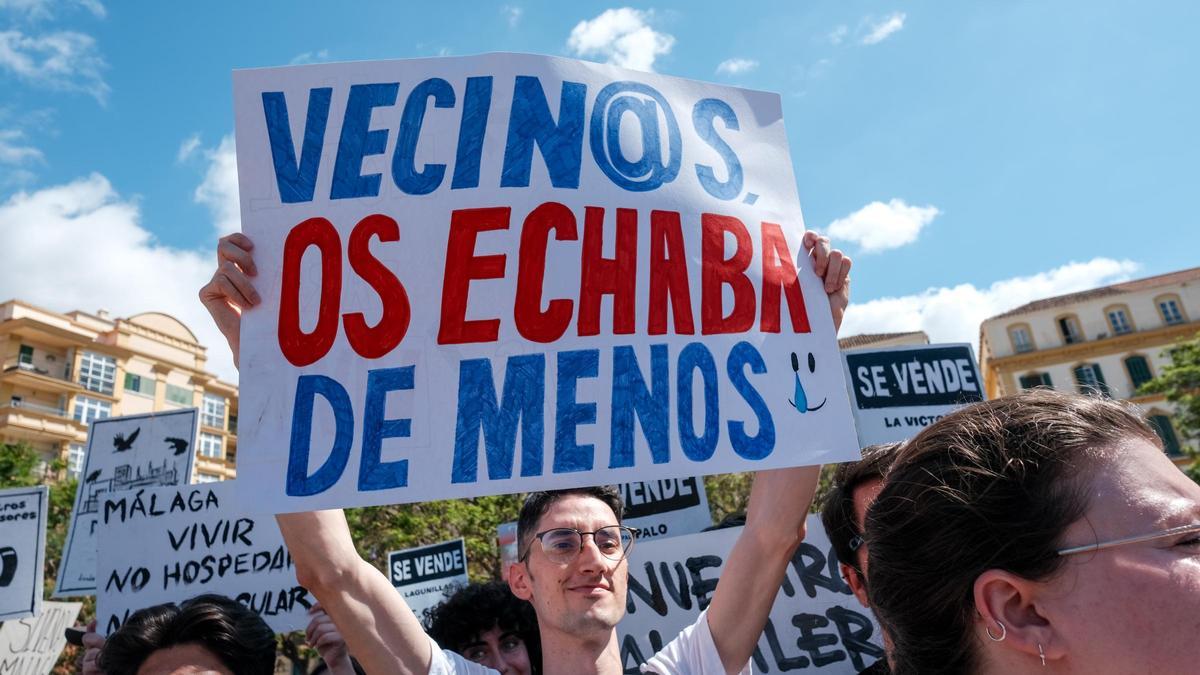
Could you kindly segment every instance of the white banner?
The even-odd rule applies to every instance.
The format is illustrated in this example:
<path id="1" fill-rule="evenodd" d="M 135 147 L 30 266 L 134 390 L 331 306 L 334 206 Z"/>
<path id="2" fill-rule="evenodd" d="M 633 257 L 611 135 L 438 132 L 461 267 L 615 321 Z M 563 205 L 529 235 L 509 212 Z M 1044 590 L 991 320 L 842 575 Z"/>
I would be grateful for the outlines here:
<path id="1" fill-rule="evenodd" d="M 862 607 L 841 578 L 832 548 L 817 516 L 809 516 L 806 537 L 794 555 L 753 657 L 755 673 L 770 673 L 797 670 L 835 674 L 854 674 L 883 655 L 879 626 L 870 612 Z M 723 529 L 664 540 L 638 541 L 629 557 L 629 588 L 626 616 L 617 627 L 623 668 L 630 673 L 689 625 L 693 624 L 711 600 L 726 560 L 742 527 Z"/>
<path id="2" fill-rule="evenodd" d="M 419 620 L 424 621 L 425 611 L 441 603 L 453 589 L 468 584 L 467 559 L 464 539 L 459 539 L 435 544 L 389 552 L 387 575 Z"/>
<path id="3" fill-rule="evenodd" d="M 857 458 L 857 447 L 827 298 L 802 249 L 803 224 L 777 95 L 554 57 L 492 53 L 473 57 L 315 65 L 234 72 L 234 97 L 242 225 L 253 242 L 261 306 L 246 312 L 242 324 L 242 420 L 238 476 L 259 504 L 281 511 L 428 500 L 825 463 Z"/>
<path id="4" fill-rule="evenodd" d="M 0 490 L 0 622 L 38 615 L 43 601 L 45 543 L 48 502 L 48 488 L 44 486 Z"/>
<path id="5" fill-rule="evenodd" d="M 195 408 L 175 411 L 95 420 L 90 424 L 84 465 L 80 475 L 71 521 L 58 574 L 54 597 L 94 595 L 96 591 L 96 537 L 100 507 L 105 497 L 111 493 L 157 486 L 188 484 L 195 456 L 194 446 L 198 417 Z"/>
<path id="6" fill-rule="evenodd" d="M 51 673 L 66 643 L 64 629 L 73 626 L 82 606 L 81 602 L 62 602 L 48 601 L 43 603 L 41 612 L 35 617 L 6 621 L 0 627 L 0 675 L 47 675 Z"/>
<path id="7" fill-rule="evenodd" d="M 860 444 L 866 446 L 907 440 L 930 424 L 958 407 L 984 399 L 983 386 L 971 345 L 958 343 L 852 350 L 843 353 L 848 385 L 850 389 Z"/>
<path id="8" fill-rule="evenodd" d="M 255 610 L 277 633 L 303 629 L 308 623 L 307 611 L 315 601 L 306 589 L 297 584 L 294 564 L 273 516 L 247 513 L 236 502 L 234 480 L 216 483 L 148 489 L 105 495 L 101 508 L 97 603 L 98 630 L 108 635 L 139 609 L 167 602 L 179 602 L 201 594 L 214 593 L 230 597 Z"/>

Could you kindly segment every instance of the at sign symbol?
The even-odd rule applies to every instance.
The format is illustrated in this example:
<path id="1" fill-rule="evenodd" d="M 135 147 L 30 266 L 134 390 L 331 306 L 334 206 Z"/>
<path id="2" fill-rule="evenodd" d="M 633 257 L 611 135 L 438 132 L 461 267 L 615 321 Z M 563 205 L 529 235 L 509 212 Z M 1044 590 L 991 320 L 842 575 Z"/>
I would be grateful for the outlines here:
<path id="1" fill-rule="evenodd" d="M 678 174 L 681 163 L 681 143 L 679 127 L 669 103 L 656 89 L 642 83 L 621 81 L 609 84 L 599 92 L 594 104 L 590 125 L 590 144 L 595 161 L 602 171 L 618 186 L 629 191 L 640 192 L 653 190 L 674 180 Z M 623 126 L 636 124 L 640 127 L 637 133 L 625 132 L 625 146 L 621 144 Z M 636 137 L 640 133 L 640 157 L 636 154 L 639 149 L 629 140 Z M 664 140 L 662 131 L 664 124 L 666 133 Z"/>

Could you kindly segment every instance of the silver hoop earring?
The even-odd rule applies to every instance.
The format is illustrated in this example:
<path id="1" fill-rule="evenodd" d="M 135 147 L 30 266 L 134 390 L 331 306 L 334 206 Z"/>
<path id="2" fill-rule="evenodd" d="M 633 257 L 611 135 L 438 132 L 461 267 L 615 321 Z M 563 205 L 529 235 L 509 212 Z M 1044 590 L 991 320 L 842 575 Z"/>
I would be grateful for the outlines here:
<path id="1" fill-rule="evenodd" d="M 1039 656 L 1041 660 L 1041 664 L 1044 668 L 1046 664 L 1046 659 L 1044 651 L 1041 643 L 1038 643 L 1039 652 Z"/>
<path id="2" fill-rule="evenodd" d="M 1003 641 L 1007 636 L 1006 628 L 1003 623 L 998 620 L 996 622 L 1000 629 L 1000 634 L 998 637 L 992 633 L 990 626 L 985 626 L 985 631 L 990 640 L 997 642 Z"/>

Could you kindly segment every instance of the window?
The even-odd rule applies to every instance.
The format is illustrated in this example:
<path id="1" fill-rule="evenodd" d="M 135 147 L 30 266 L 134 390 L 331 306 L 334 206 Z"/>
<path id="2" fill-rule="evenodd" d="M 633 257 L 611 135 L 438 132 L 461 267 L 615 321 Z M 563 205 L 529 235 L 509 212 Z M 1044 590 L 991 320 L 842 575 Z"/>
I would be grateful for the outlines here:
<path id="1" fill-rule="evenodd" d="M 156 392 L 156 380 L 151 377 L 129 373 L 126 373 L 124 387 L 126 392 L 128 392 L 153 398 Z"/>
<path id="2" fill-rule="evenodd" d="M 1073 344 L 1084 341 L 1082 335 L 1077 318 L 1072 315 L 1060 317 L 1057 321 L 1061 335 L 1065 344 Z"/>
<path id="3" fill-rule="evenodd" d="M 1084 394 L 1105 396 L 1109 396 L 1109 391 L 1101 370 L 1098 364 L 1083 364 L 1075 368 L 1074 372 L 1079 392 Z"/>
<path id="4" fill-rule="evenodd" d="M 116 364 L 114 357 L 90 352 L 83 352 L 80 360 L 79 377 L 79 383 L 85 388 L 99 393 L 112 395 L 114 389 Z"/>
<path id="5" fill-rule="evenodd" d="M 1106 309 L 1106 315 L 1110 329 L 1113 335 L 1120 335 L 1132 332 L 1133 328 L 1132 323 L 1130 322 L 1128 309 L 1123 306 L 1118 306 Z"/>
<path id="6" fill-rule="evenodd" d="M 111 416 L 111 406 L 110 402 L 90 398 L 85 396 L 77 396 L 75 400 L 74 419 L 88 425 L 93 421 L 99 419 L 105 419 Z"/>
<path id="7" fill-rule="evenodd" d="M 232 434 L 237 434 L 238 428 L 238 419 L 237 415 L 230 414 L 228 420 L 228 431 Z"/>
<path id="8" fill-rule="evenodd" d="M 18 395 L 12 395 L 10 399 L 10 403 L 11 407 L 20 407 L 23 401 L 23 397 Z"/>
<path id="9" fill-rule="evenodd" d="M 224 428 L 226 405 L 226 398 L 208 393 L 204 393 L 202 406 L 201 419 L 203 425 L 216 428 Z"/>
<path id="10" fill-rule="evenodd" d="M 178 386 L 167 382 L 165 392 L 165 397 L 168 402 L 174 403 L 180 405 L 189 406 L 193 404 L 193 392 L 191 388 Z"/>
<path id="11" fill-rule="evenodd" d="M 67 470 L 69 477 L 78 478 L 83 470 L 85 455 L 85 446 L 78 444 L 70 444 L 68 452 Z"/>
<path id="12" fill-rule="evenodd" d="M 1159 436 L 1163 443 L 1164 449 L 1167 455 L 1174 457 L 1179 457 L 1183 455 L 1179 441 L 1169 417 L 1165 415 L 1158 414 L 1149 416 L 1148 420 Z"/>
<path id="13" fill-rule="evenodd" d="M 1034 350 L 1034 346 L 1028 325 L 1023 324 L 1009 327 L 1009 333 L 1013 346 L 1015 352 L 1020 353 L 1026 352 Z"/>
<path id="14" fill-rule="evenodd" d="M 195 477 L 196 478 L 195 483 L 200 484 L 206 484 L 211 483 L 220 482 L 224 479 L 222 477 L 198 472 Z"/>
<path id="15" fill-rule="evenodd" d="M 1036 373 L 1020 376 L 1019 382 L 1022 389 L 1030 389 L 1036 387 L 1054 388 L 1053 387 L 1049 373 Z"/>
<path id="16" fill-rule="evenodd" d="M 223 438 L 219 435 L 201 432 L 199 436 L 199 455 L 205 457 L 220 459 L 223 455 Z"/>
<path id="17" fill-rule="evenodd" d="M 1153 378 L 1147 359 L 1139 355 L 1135 355 L 1125 359 L 1125 365 L 1129 374 L 1134 394 L 1145 383 L 1149 381 Z"/>
<path id="18" fill-rule="evenodd" d="M 1172 325 L 1184 323 L 1186 319 L 1183 315 L 1180 306 L 1178 298 L 1173 296 L 1169 296 L 1157 299 L 1156 303 L 1165 324 Z"/>
<path id="19" fill-rule="evenodd" d="M 19 348 L 18 361 L 18 365 L 33 366 L 33 359 L 34 349 L 32 346 L 21 344 Z"/>

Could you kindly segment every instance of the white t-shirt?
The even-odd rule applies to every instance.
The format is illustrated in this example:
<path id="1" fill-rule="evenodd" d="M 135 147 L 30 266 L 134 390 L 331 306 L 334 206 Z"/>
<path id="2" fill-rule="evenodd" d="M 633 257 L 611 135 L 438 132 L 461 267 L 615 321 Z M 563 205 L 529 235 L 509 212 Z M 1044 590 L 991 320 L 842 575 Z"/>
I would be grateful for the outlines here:
<path id="1" fill-rule="evenodd" d="M 685 629 L 641 667 L 642 672 L 660 675 L 702 675 L 723 672 L 723 667 L 707 622 L 707 611 L 701 613 L 696 622 Z M 470 661 L 451 651 L 442 649 L 430 638 L 432 657 L 429 675 L 499 675 L 495 670 Z M 749 660 L 738 675 L 753 675 L 752 666 Z"/>

